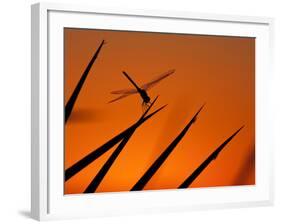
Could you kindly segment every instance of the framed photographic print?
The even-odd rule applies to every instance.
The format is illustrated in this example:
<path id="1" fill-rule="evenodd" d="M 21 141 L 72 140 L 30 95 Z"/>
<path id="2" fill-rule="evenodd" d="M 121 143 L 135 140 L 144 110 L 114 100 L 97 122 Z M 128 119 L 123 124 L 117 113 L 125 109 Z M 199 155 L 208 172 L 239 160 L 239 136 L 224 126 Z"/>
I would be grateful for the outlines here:
<path id="1" fill-rule="evenodd" d="M 97 9 L 93 7 L 40 3 L 32 6 L 32 204 L 32 217 L 39 220 L 156 212 L 182 211 L 192 209 L 270 205 L 273 199 L 272 182 L 272 128 L 273 120 L 270 114 L 273 75 L 271 61 L 273 19 L 267 18 L 159 11 Z"/>

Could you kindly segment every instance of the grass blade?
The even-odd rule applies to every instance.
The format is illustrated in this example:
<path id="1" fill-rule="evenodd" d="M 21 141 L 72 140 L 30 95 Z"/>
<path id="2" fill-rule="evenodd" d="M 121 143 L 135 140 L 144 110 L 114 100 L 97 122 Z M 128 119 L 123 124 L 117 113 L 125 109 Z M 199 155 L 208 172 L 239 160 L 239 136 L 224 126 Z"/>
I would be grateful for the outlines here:
<path id="1" fill-rule="evenodd" d="M 204 105 L 203 105 L 193 117 L 190 121 L 181 132 L 173 141 L 162 153 L 157 159 L 150 167 L 145 173 L 138 181 L 133 187 L 131 190 L 132 191 L 142 190 L 145 186 L 147 183 L 161 166 L 163 164 L 170 154 L 175 148 L 195 121 L 198 115 L 202 109 Z"/>
<path id="2" fill-rule="evenodd" d="M 243 126 L 240 128 L 226 140 L 211 154 L 210 155 L 195 171 L 177 188 L 188 188 L 193 182 L 201 173 L 212 161 L 216 159 L 219 154 L 223 149 L 238 133 L 244 126 Z"/>
<path id="3" fill-rule="evenodd" d="M 94 193 L 100 184 L 118 156 L 129 140 L 133 134 L 135 130 L 130 131 L 127 135 L 120 143 L 106 162 L 101 169 L 93 179 L 84 192 L 85 193 Z"/>
<path id="4" fill-rule="evenodd" d="M 87 155 L 67 169 L 66 168 L 65 175 L 65 181 L 69 180 L 69 179 L 75 175 L 91 163 L 109 150 L 115 145 L 127 136 L 130 132 L 138 127 L 153 116 L 154 115 L 163 109 L 167 105 L 165 105 L 145 117 L 142 116 L 138 121 L 128 128 L 108 141 L 98 148 Z M 148 110 L 151 108 L 149 106 Z"/>
<path id="5" fill-rule="evenodd" d="M 101 169 L 96 175 L 88 186 L 84 192 L 85 193 L 94 193 L 100 184 L 111 167 L 123 149 L 126 145 L 129 140 L 134 133 L 137 128 L 137 125 L 136 127 L 126 134 L 126 135 L 123 139 L 119 144 L 112 154 L 102 167 Z M 155 99 L 141 117 L 138 122 L 141 122 L 149 111 L 157 99 L 158 97 L 158 95 Z"/>
<path id="6" fill-rule="evenodd" d="M 72 111 L 76 101 L 86 79 L 93 64 L 97 58 L 100 51 L 104 43 L 104 39 L 93 56 L 85 70 L 75 88 L 72 94 L 65 107 L 65 123 L 66 123 L 71 114 Z"/>

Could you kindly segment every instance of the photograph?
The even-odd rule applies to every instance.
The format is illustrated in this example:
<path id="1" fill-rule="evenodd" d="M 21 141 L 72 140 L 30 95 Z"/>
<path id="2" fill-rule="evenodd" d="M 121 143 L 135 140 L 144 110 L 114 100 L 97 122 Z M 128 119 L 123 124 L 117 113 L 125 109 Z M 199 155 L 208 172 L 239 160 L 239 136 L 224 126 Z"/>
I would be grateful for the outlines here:
<path id="1" fill-rule="evenodd" d="M 256 184 L 255 154 L 255 38 L 242 36 L 204 35 L 181 33 L 174 33 L 74 28 L 63 28 L 64 75 L 64 194 L 74 194 L 183 189 L 192 188 L 230 187 Z"/>

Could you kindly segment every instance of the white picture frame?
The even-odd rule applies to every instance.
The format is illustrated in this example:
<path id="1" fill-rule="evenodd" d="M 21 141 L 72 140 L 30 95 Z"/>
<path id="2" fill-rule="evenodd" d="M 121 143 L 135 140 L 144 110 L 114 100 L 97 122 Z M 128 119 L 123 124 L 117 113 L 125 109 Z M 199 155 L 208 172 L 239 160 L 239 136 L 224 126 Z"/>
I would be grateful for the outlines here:
<path id="1" fill-rule="evenodd" d="M 271 205 L 273 201 L 273 138 L 270 133 L 273 128 L 273 118 L 271 117 L 273 76 L 272 65 L 273 33 L 273 18 L 206 14 L 196 13 L 141 10 L 103 9 L 90 6 L 39 3 L 32 6 L 32 137 L 31 202 L 31 214 L 34 219 L 42 220 L 105 216 L 142 213 L 182 211 L 193 209 L 236 207 Z M 63 27 L 115 29 L 122 30 L 157 31 L 213 35 L 247 36 L 256 37 L 256 144 L 257 148 L 256 161 L 256 186 L 247 186 L 193 189 L 185 190 L 170 190 L 114 193 L 104 193 L 96 195 L 63 195 L 63 188 L 63 92 L 63 44 L 62 31 Z"/>

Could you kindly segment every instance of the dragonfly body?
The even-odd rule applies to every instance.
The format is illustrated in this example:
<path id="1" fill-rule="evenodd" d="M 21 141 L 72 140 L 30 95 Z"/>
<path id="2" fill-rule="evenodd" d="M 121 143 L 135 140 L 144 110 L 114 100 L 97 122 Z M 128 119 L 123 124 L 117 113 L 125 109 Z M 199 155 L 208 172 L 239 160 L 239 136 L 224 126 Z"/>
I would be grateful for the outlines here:
<path id="1" fill-rule="evenodd" d="M 150 102 L 150 98 L 145 90 L 141 89 L 140 89 L 139 93 L 141 96 L 143 100 L 143 101 L 145 104 L 149 104 Z"/>
<path id="2" fill-rule="evenodd" d="M 138 86 L 132 78 L 125 72 L 123 72 L 124 76 L 128 79 L 135 88 L 131 89 L 129 89 L 114 91 L 110 92 L 113 94 L 120 94 L 120 96 L 108 102 L 111 103 L 117 101 L 131 95 L 135 94 L 139 94 L 143 101 L 142 105 L 145 106 L 149 105 L 151 100 L 147 92 L 147 91 L 159 82 L 173 73 L 174 73 L 175 70 L 169 70 L 153 80 L 147 83 L 142 85 L 143 86 Z"/>
<path id="3" fill-rule="evenodd" d="M 139 87 L 126 72 L 123 71 L 123 73 L 128 79 L 135 87 L 137 91 L 140 95 L 143 101 L 143 104 L 149 104 L 150 102 L 150 98 L 145 90 Z"/>

